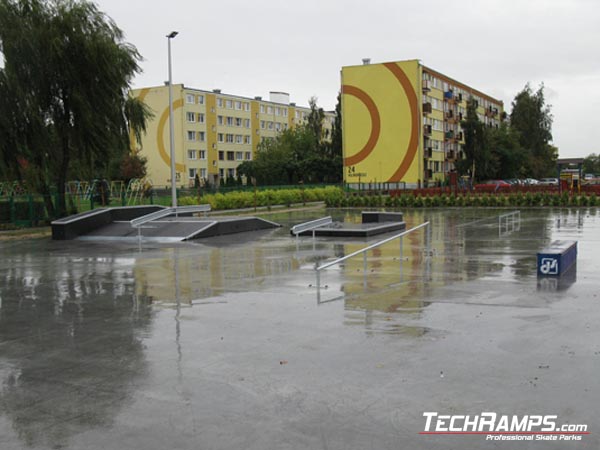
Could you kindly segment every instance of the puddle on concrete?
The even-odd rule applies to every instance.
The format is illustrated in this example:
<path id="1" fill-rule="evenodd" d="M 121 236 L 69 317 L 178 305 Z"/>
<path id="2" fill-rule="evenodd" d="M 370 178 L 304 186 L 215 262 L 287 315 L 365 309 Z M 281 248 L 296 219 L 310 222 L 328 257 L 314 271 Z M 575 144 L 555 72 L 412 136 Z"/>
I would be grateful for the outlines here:
<path id="1" fill-rule="evenodd" d="M 447 334 L 444 320 L 431 320 L 451 305 L 509 308 L 519 308 L 519 322 L 536 325 L 548 322 L 542 310 L 565 301 L 565 292 L 578 292 L 578 287 L 594 286 L 600 251 L 600 217 L 596 210 L 523 210 L 518 232 L 499 235 L 497 217 L 507 210 L 412 210 L 405 215 L 408 228 L 432 220 L 432 250 L 426 255 L 421 231 L 404 238 L 402 255 L 397 241 L 368 252 L 366 273 L 361 256 L 322 272 L 318 304 L 314 265 L 352 253 L 378 240 L 349 239 L 337 240 L 303 238 L 297 243 L 289 234 L 289 226 L 330 213 L 336 220 L 359 221 L 360 211 L 341 210 L 288 213 L 276 219 L 284 225 L 282 229 L 245 236 L 222 237 L 212 242 L 174 245 L 142 244 L 141 252 L 137 245 L 45 241 L 0 243 L 0 435 L 6 436 L 3 447 L 18 446 L 68 448 L 85 430 L 112 430 L 123 411 L 144 413 L 134 405 L 149 405 L 154 414 L 161 416 L 162 398 L 170 399 L 171 367 L 176 367 L 180 392 L 195 391 L 183 378 L 196 377 L 212 366 L 217 380 L 236 370 L 236 360 L 252 356 L 255 361 L 273 361 L 278 371 L 294 366 L 293 360 L 283 368 L 276 363 L 312 334 L 329 337 L 305 345 L 318 350 L 336 343 L 340 335 L 360 343 L 362 338 L 381 336 L 404 343 L 431 336 L 433 342 Z M 554 239 L 580 239 L 580 258 L 575 276 L 561 280 L 536 280 L 535 253 Z M 484 321 L 478 310 L 469 316 L 470 321 Z M 322 361 L 313 361 L 314 367 L 322 367 Z M 224 397 L 239 395 L 228 391 Z"/>

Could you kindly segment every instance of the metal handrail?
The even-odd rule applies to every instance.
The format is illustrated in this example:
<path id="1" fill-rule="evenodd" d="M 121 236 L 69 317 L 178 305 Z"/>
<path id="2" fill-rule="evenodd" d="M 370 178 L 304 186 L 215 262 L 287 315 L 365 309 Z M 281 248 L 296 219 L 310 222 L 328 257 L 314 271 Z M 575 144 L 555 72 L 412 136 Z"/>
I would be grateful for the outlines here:
<path id="1" fill-rule="evenodd" d="M 174 208 L 172 207 L 150 213 L 132 220 L 130 222 L 131 227 L 138 228 L 144 224 L 151 221 L 160 219 L 169 216 L 173 214 L 179 214 L 181 213 L 186 214 L 199 212 L 203 212 L 205 213 L 211 211 L 211 207 L 208 203 L 203 205 L 198 205 L 178 207 Z"/>
<path id="2" fill-rule="evenodd" d="M 424 223 L 403 232 L 383 240 L 371 245 L 328 263 L 319 266 L 314 269 L 318 272 L 346 260 L 380 246 L 391 241 L 402 237 L 410 233 L 426 226 L 429 226 L 430 222 L 428 221 Z"/>
<path id="3" fill-rule="evenodd" d="M 507 233 L 521 230 L 520 229 L 520 225 L 521 217 L 520 210 L 517 210 L 498 216 L 498 232 L 500 237 L 503 233 L 503 225 L 505 221 L 506 234 Z M 512 230 L 509 230 L 509 226 L 513 225 L 512 226 Z"/>
<path id="4" fill-rule="evenodd" d="M 291 228 L 291 233 L 297 236 L 301 233 L 307 231 L 313 230 L 317 228 L 331 224 L 332 220 L 331 216 L 327 216 L 322 218 L 307 222 L 296 225 Z"/>

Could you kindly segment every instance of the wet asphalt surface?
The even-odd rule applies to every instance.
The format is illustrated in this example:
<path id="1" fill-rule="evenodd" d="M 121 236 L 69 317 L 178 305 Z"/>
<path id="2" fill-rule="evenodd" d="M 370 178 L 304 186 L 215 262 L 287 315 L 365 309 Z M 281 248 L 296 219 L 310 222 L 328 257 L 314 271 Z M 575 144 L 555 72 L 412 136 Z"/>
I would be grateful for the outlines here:
<path id="1" fill-rule="evenodd" d="M 497 217 L 509 210 L 479 209 L 406 211 L 407 228 L 431 220 L 430 247 L 422 230 L 403 238 L 402 250 L 397 240 L 368 252 L 366 273 L 361 255 L 322 272 L 318 290 L 314 267 L 367 246 L 389 235 L 368 239 L 291 238 L 289 226 L 330 214 L 337 220 L 359 221 L 359 210 L 304 211 L 263 216 L 282 224 L 283 228 L 176 244 L 37 240 L 0 242 L 0 449 L 493 449 L 600 449 L 600 288 L 600 212 L 595 209 L 523 209 L 519 228 L 500 231 Z M 503 415 L 555 415 L 559 424 L 586 424 L 588 433 L 578 441 L 488 441 L 486 435 L 425 435 L 425 412 L 475 416 L 487 411 Z M 579 241 L 577 270 L 561 280 L 536 278 L 536 253 L 555 239 Z"/>

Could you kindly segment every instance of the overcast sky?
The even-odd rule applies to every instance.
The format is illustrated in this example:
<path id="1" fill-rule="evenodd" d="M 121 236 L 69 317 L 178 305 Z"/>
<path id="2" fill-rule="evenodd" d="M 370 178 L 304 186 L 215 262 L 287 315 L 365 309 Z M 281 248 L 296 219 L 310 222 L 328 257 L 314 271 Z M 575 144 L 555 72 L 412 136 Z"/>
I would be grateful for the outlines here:
<path id="1" fill-rule="evenodd" d="M 175 0 L 167 1 L 131 0 L 97 0 L 98 7 L 112 17 L 143 56 L 143 72 L 135 79 L 135 87 L 162 84 L 167 78 L 167 33 L 176 29 L 180 34 L 172 41 L 174 82 L 201 89 L 221 88 L 226 93 L 267 98 L 270 90 L 290 92 L 292 102 L 305 106 L 313 94 L 324 109 L 333 109 L 340 84 L 339 72 L 342 66 L 360 64 L 363 57 L 370 57 L 373 63 L 419 58 L 423 64 L 504 101 L 507 112 L 515 95 L 528 81 L 535 88 L 544 82 L 547 102 L 552 105 L 554 145 L 558 145 L 561 157 L 585 156 L 600 149 L 595 137 L 600 106 L 600 0 L 489 0 L 469 1 L 433 0 L 422 1 L 386 0 L 302 0 L 293 2 L 282 0 Z"/>

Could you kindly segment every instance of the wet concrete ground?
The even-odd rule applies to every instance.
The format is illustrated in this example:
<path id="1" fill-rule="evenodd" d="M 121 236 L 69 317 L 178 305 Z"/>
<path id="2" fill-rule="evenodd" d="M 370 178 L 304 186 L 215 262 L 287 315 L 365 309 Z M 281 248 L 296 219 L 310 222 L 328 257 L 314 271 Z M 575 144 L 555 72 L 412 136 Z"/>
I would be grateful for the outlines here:
<path id="1" fill-rule="evenodd" d="M 486 448 L 535 449 L 599 449 L 600 295 L 597 270 L 600 266 L 600 210 L 523 210 L 520 230 L 499 236 L 497 216 L 507 210 L 476 210 L 419 210 L 406 213 L 407 228 L 431 219 L 432 250 L 426 255 L 421 231 L 404 239 L 402 256 L 396 241 L 369 252 L 366 278 L 360 256 L 323 272 L 318 303 L 314 265 L 352 252 L 378 240 L 303 238 L 297 243 L 289 234 L 290 225 L 330 214 L 339 219 L 360 221 L 359 212 L 334 210 L 266 215 L 284 228 L 179 245 L 150 243 L 136 245 L 100 242 L 32 240 L 0 242 L 0 449 L 455 449 Z M 577 442 L 490 442 L 477 435 L 423 435 L 426 411 L 473 416 L 490 411 L 508 415 L 557 414 L 557 423 L 587 424 L 590 433 Z M 535 253 L 554 239 L 579 240 L 577 275 L 558 281 L 536 279 Z"/>

